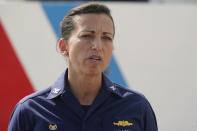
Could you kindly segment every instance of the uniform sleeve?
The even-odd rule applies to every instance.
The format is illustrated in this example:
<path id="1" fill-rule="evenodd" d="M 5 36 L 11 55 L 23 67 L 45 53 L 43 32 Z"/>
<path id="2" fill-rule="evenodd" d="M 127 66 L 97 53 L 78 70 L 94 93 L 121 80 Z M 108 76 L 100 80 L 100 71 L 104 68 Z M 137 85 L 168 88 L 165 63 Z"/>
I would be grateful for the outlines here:
<path id="1" fill-rule="evenodd" d="M 27 122 L 25 119 L 23 112 L 23 111 L 22 107 L 23 108 L 21 103 L 18 103 L 15 108 L 11 116 L 8 127 L 8 131 L 28 131 L 28 129 L 24 126 L 28 126 L 26 122 Z"/>
<path id="2" fill-rule="evenodd" d="M 146 102 L 145 105 L 144 120 L 144 131 L 158 131 L 157 123 L 155 114 L 149 102 Z"/>

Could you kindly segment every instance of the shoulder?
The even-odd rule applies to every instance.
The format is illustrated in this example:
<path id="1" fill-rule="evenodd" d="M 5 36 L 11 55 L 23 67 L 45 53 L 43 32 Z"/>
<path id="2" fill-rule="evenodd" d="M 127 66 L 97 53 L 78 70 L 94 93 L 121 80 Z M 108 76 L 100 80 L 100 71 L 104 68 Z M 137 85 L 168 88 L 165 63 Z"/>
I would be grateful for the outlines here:
<path id="1" fill-rule="evenodd" d="M 35 107 L 35 105 L 42 102 L 48 100 L 46 99 L 50 91 L 50 86 L 49 88 L 39 91 L 38 91 L 27 96 L 22 99 L 17 103 L 13 112 L 12 113 L 11 120 L 15 119 L 19 119 L 20 116 L 21 120 L 23 118 L 25 117 L 22 117 L 23 113 L 26 112 L 33 110 L 33 107 Z"/>
<path id="2" fill-rule="evenodd" d="M 127 88 L 122 86 L 115 83 L 114 82 L 114 87 L 117 89 L 120 94 L 120 95 L 122 98 L 122 99 L 126 104 L 127 108 L 134 108 L 139 111 L 143 114 L 149 114 L 150 116 L 155 118 L 154 112 L 150 103 L 146 97 L 141 93 L 130 88 Z"/>
<path id="3" fill-rule="evenodd" d="M 128 98 L 132 97 L 132 99 L 136 98 L 135 99 L 147 101 L 146 97 L 141 93 L 135 90 L 128 87 L 125 87 L 120 85 L 116 83 L 113 83 L 114 86 L 117 91 L 122 98 Z"/>
<path id="4" fill-rule="evenodd" d="M 147 109 L 148 110 L 152 110 L 151 104 L 150 103 L 148 99 L 141 93 L 137 91 L 127 87 L 122 86 L 116 83 L 113 83 L 114 86 L 116 90 L 117 94 L 120 94 L 118 95 L 122 98 L 120 99 L 125 102 L 126 104 L 127 102 L 126 106 L 129 107 L 129 106 L 133 107 L 133 105 L 137 106 L 140 109 L 144 111 Z"/>
<path id="5" fill-rule="evenodd" d="M 45 89 L 40 91 L 36 91 L 36 92 L 24 97 L 24 98 L 19 101 L 18 104 L 22 104 L 29 101 L 30 100 L 36 100 L 38 97 L 47 98 L 47 97 L 49 94 L 51 90 L 51 87 L 49 87 Z"/>
<path id="6" fill-rule="evenodd" d="M 50 87 L 44 90 L 38 91 L 25 97 L 16 104 L 15 109 L 14 109 L 10 118 L 9 126 L 8 127 L 8 131 L 17 130 L 17 131 L 24 130 L 29 130 L 29 127 L 32 127 L 33 117 L 31 117 L 32 113 L 32 112 L 36 106 L 41 100 L 45 100 L 45 99 L 50 91 Z"/>
<path id="7" fill-rule="evenodd" d="M 121 99 L 118 100 L 123 101 L 127 103 L 128 104 L 135 104 L 137 103 L 139 105 L 147 105 L 145 104 L 149 105 L 149 103 L 146 97 L 141 93 L 130 88 L 126 87 L 125 87 L 114 82 L 110 80 L 107 76 L 103 75 L 103 78 L 106 89 L 112 93 L 119 96 Z"/>
<path id="8" fill-rule="evenodd" d="M 143 94 L 132 89 L 127 87 L 125 87 L 114 82 L 110 80 L 107 76 L 103 74 L 104 85 L 106 86 L 103 86 L 107 88 L 106 89 L 112 93 L 117 95 L 124 100 L 130 99 L 134 101 L 145 101 L 147 100 Z"/>

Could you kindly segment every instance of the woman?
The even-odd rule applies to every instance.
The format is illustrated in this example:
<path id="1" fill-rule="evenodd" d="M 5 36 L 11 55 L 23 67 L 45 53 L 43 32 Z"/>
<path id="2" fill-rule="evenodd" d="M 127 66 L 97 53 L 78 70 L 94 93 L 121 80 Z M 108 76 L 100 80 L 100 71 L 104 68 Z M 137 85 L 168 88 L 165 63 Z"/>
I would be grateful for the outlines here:
<path id="1" fill-rule="evenodd" d="M 52 86 L 45 90 L 33 94 L 22 99 L 16 106 L 10 121 L 8 131 L 45 131 L 49 130 L 70 131 L 157 131 L 157 125 L 154 113 L 148 101 L 140 94 L 116 84 L 110 81 L 102 72 L 106 69 L 109 64 L 113 49 L 113 42 L 115 30 L 113 19 L 111 16 L 110 11 L 105 5 L 94 3 L 89 3 L 74 8 L 70 10 L 63 20 L 61 26 L 61 33 L 62 37 L 59 41 L 59 48 L 62 54 L 66 57 L 68 65 L 67 69 Z"/>

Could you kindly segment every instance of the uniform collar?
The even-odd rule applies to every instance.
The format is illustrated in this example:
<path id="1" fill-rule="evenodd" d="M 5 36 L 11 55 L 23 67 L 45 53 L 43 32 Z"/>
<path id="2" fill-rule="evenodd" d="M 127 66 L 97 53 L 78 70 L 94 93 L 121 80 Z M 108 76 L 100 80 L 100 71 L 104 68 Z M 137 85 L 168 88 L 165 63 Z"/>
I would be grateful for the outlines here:
<path id="1" fill-rule="evenodd" d="M 67 90 L 65 89 L 69 87 L 68 80 L 67 82 L 68 78 L 68 68 L 66 71 L 61 74 L 59 78 L 55 81 L 53 85 L 51 85 L 51 89 L 49 95 L 48 94 L 47 99 L 52 99 L 57 97 L 63 93 L 63 92 Z M 102 79 L 103 81 L 102 88 L 106 89 L 108 91 L 121 97 L 123 97 L 119 89 L 112 81 L 108 79 L 106 75 L 103 72 L 102 75 Z"/>
<path id="2" fill-rule="evenodd" d="M 62 73 L 56 81 L 52 84 L 50 88 L 51 88 L 50 91 L 49 95 L 48 95 L 47 99 L 52 99 L 60 95 L 64 92 L 64 87 L 68 86 L 66 81 L 64 80 L 67 80 L 67 75 L 68 77 L 67 73 L 68 75 L 68 70 L 66 70 L 66 71 Z"/>
<path id="3" fill-rule="evenodd" d="M 122 95 L 119 89 L 116 85 L 117 84 L 113 83 L 103 72 L 102 79 L 103 77 L 103 88 L 110 92 L 119 96 L 122 97 Z"/>

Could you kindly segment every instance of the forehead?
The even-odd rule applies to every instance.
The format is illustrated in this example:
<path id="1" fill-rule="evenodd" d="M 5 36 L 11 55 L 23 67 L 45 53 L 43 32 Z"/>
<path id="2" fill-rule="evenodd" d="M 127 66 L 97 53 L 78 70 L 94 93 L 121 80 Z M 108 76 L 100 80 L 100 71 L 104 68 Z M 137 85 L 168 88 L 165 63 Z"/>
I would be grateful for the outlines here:
<path id="1" fill-rule="evenodd" d="M 76 15 L 74 18 L 74 20 L 75 28 L 79 30 L 91 30 L 98 31 L 109 32 L 113 34 L 114 32 L 112 20 L 111 21 L 110 17 L 105 14 L 96 14 L 92 13 L 90 14 L 86 14 Z"/>

